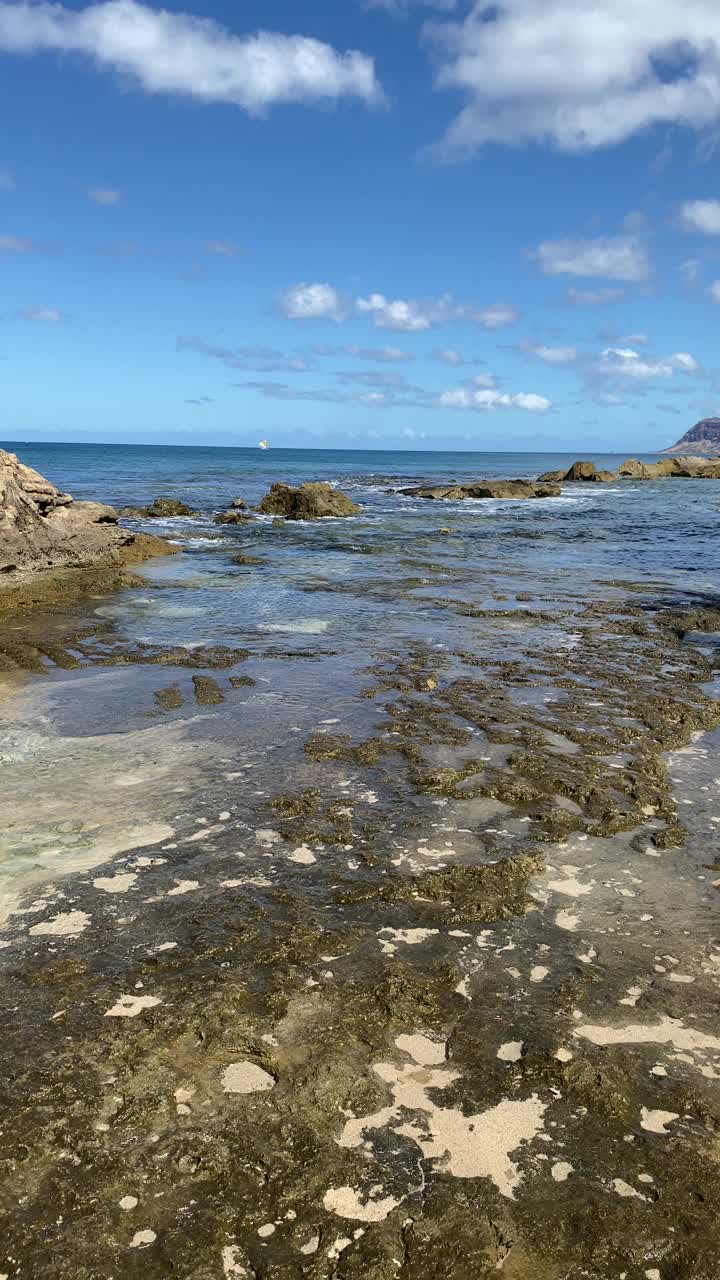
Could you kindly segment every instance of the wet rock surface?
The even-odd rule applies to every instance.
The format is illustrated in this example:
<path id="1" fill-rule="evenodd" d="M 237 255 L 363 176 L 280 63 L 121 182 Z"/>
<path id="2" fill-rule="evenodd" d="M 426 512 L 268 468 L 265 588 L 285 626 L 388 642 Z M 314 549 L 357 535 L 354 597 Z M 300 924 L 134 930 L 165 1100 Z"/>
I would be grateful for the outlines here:
<path id="1" fill-rule="evenodd" d="M 628 536 L 627 513 L 669 487 L 636 485 L 637 502 L 618 502 L 616 542 L 586 514 L 613 496 L 580 482 L 556 502 L 442 509 L 443 536 L 431 504 L 413 504 L 412 529 L 388 519 L 210 528 L 214 542 L 145 570 L 142 585 L 69 608 L 6 613 L 0 644 L 2 823 L 0 830 L 0 950 L 4 1017 L 0 1051 L 0 1276 L 65 1280 L 259 1277 L 263 1280 L 492 1280 L 716 1280 L 718 1248 L 717 1129 L 720 1124 L 717 913 L 720 875 L 719 599 L 679 554 L 674 581 L 651 559 L 635 578 L 617 548 Z M 552 554 L 532 562 L 541 529 L 558 531 Z M 582 577 L 569 558 L 577 540 Z"/>
<path id="2" fill-rule="evenodd" d="M 561 490 L 557 484 L 541 482 L 534 483 L 526 480 L 499 480 L 495 481 L 478 481 L 470 484 L 408 488 L 398 491 L 405 496 L 434 500 L 493 499 L 526 499 L 556 497 L 560 496 Z"/>
<path id="3" fill-rule="evenodd" d="M 612 599 L 517 611 L 436 593 L 432 610 L 468 636 L 441 649 L 420 641 L 374 651 L 355 664 L 352 698 L 339 717 L 290 709 L 286 725 L 300 729 L 277 770 L 258 766 L 262 701 L 252 722 L 228 720 L 228 737 L 190 740 L 188 759 L 205 774 L 190 780 L 173 755 L 152 784 L 136 747 L 100 796 L 112 841 L 86 805 L 87 830 L 69 830 L 61 820 L 70 773 L 45 789 L 46 875 L 7 910 L 1 936 L 7 1021 L 0 1049 L 2 1209 L 1 1269 L 10 1277 L 97 1280 L 113 1277 L 339 1277 L 548 1280 L 716 1278 L 720 1197 L 715 1176 L 720 1037 L 716 1016 L 720 961 L 715 928 L 720 860 L 712 660 L 686 638 L 718 629 L 716 602 L 658 603 L 647 590 L 616 591 Z M 244 649 L 128 646 L 113 623 L 97 621 L 38 652 L 41 672 L 56 664 L 69 680 L 147 672 L 149 715 L 232 716 L 232 697 L 251 697 L 267 678 L 282 701 L 298 678 L 261 639 Z M 24 764 L 8 764 L 3 777 L 22 840 Z M 383 590 L 419 600 L 408 564 Z M 19 619 L 14 643 L 24 653 L 39 636 Z M 521 621 L 523 658 L 510 658 L 506 639 Z M 78 869 L 68 876 L 52 850 L 59 840 Z M 380 590 L 369 574 L 351 585 L 361 598 Z M 143 748 L 162 770 L 161 737 Z"/>
<path id="4" fill-rule="evenodd" d="M 165 496 L 160 496 L 144 507 L 126 507 L 120 510 L 119 515 L 124 518 L 141 519 L 164 519 L 180 517 L 190 517 L 197 518 L 201 513 L 194 510 L 181 500 Z"/>
<path id="5" fill-rule="evenodd" d="M 258 511 L 262 514 L 283 516 L 291 520 L 310 520 L 331 517 L 346 517 L 359 514 L 362 508 L 339 490 L 329 484 L 320 482 L 309 482 L 296 487 L 280 483 L 273 484 L 258 506 Z"/>

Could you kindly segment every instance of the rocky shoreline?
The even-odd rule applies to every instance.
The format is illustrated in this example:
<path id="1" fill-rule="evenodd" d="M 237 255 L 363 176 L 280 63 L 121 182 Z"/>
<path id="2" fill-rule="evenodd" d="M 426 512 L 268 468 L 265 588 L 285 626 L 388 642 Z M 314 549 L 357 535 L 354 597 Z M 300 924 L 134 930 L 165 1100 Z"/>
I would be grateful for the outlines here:
<path id="1" fill-rule="evenodd" d="M 118 513 L 107 505 L 95 502 L 75 502 L 69 494 L 64 494 L 38 473 L 20 462 L 15 455 L 0 450 L 0 608 L 5 609 L 67 601 L 94 590 L 111 589 L 132 580 L 127 568 L 153 556 L 172 554 L 177 550 L 164 539 L 120 527 Z"/>
<path id="2" fill-rule="evenodd" d="M 211 574 L 237 599 L 233 641 L 184 645 L 128 637 L 114 608 L 54 614 L 51 644 L 44 611 L 11 618 L 0 641 L 0 659 L 55 678 L 25 683 L 3 767 L 9 854 L 29 875 L 1 898 L 0 944 L 7 1023 L 0 1047 L 0 1171 L 3 1175 L 0 1275 L 16 1280 L 461 1280 L 717 1280 L 717 1133 L 720 1128 L 717 751 L 718 598 L 611 579 L 582 590 L 563 572 L 533 579 L 509 552 L 472 562 L 453 539 L 434 539 L 422 514 L 417 545 L 390 543 L 380 521 L 364 548 L 332 520 L 305 530 L 283 515 L 345 498 L 331 486 L 277 486 L 264 524 L 241 504 L 227 509 L 252 524 L 230 532 Z M 384 611 L 368 652 L 359 626 L 325 646 L 245 625 L 244 584 L 263 572 L 276 584 L 283 545 L 307 600 L 347 598 L 354 618 L 381 601 Z M 74 715 L 55 750 L 33 740 L 30 770 L 22 734 L 43 722 L 45 683 Z M 354 575 L 328 564 L 338 545 L 353 551 Z M 80 735 L 77 704 L 95 707 Z M 535 531 L 537 510 L 512 512 Z M 193 518 L 163 505 L 157 519 Z"/>

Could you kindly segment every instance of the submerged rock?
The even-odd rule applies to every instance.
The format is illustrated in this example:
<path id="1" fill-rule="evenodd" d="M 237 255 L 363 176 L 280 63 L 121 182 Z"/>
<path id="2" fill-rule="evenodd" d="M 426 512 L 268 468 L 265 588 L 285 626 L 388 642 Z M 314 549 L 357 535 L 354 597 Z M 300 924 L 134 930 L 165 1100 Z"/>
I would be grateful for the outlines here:
<path id="1" fill-rule="evenodd" d="M 327 483 L 313 482 L 294 487 L 281 483 L 274 483 L 257 508 L 260 513 L 285 517 L 294 520 L 310 520 L 328 517 L 347 517 L 359 514 L 362 509 L 343 493 Z"/>
<path id="2" fill-rule="evenodd" d="M 242 510 L 233 508 L 217 514 L 214 518 L 214 523 L 218 525 L 243 525 L 251 522 L 253 518 Z"/>
<path id="3" fill-rule="evenodd" d="M 144 559 L 155 554 L 168 554 L 174 550 L 164 540 L 146 535 L 139 535 L 118 526 L 118 515 L 114 508 L 97 502 L 75 502 L 70 495 L 62 493 L 37 472 L 21 463 L 15 455 L 0 450 L 0 577 L 3 589 L 10 589 L 44 571 L 94 566 L 105 567 L 117 566 Z"/>

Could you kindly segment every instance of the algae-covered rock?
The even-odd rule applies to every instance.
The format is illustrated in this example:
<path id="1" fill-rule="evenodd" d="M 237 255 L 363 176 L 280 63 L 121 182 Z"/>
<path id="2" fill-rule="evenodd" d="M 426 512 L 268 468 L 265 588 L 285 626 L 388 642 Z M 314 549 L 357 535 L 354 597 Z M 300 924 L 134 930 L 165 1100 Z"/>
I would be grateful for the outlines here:
<path id="1" fill-rule="evenodd" d="M 261 501 L 257 511 L 263 514 L 282 516 L 292 520 L 310 520 L 331 517 L 340 518 L 360 514 L 361 508 L 343 493 L 327 483 L 311 482 L 294 487 L 281 483 L 275 483 Z"/>
<path id="2" fill-rule="evenodd" d="M 192 509 L 180 500 L 159 495 L 150 505 L 143 507 L 127 507 L 120 510 L 119 515 L 123 518 L 165 519 L 179 517 L 199 517 L 201 513 Z"/>
<path id="3" fill-rule="evenodd" d="M 468 498 L 475 499 L 530 499 L 560 496 L 561 492 L 559 485 L 552 483 L 535 483 L 522 479 L 516 480 L 484 480 L 460 485 L 432 486 L 408 488 L 399 491 L 402 495 L 429 500 L 447 500 L 460 501 Z"/>
<path id="4" fill-rule="evenodd" d="M 241 509 L 232 508 L 217 514 L 214 518 L 214 523 L 218 525 L 223 525 L 238 526 L 250 523 L 253 518 Z"/>

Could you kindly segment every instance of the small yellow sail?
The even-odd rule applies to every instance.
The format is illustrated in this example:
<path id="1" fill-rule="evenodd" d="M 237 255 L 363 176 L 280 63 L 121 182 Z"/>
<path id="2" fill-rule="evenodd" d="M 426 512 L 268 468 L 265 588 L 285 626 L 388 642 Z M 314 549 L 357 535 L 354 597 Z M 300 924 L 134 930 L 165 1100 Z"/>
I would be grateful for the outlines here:
<path id="1" fill-rule="evenodd" d="M 267 440 L 262 440 L 259 444 L 259 448 L 263 450 L 264 450 L 268 449 L 269 445 Z"/>

